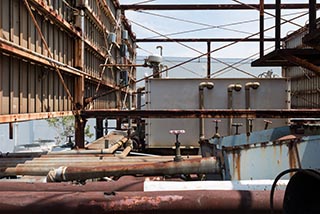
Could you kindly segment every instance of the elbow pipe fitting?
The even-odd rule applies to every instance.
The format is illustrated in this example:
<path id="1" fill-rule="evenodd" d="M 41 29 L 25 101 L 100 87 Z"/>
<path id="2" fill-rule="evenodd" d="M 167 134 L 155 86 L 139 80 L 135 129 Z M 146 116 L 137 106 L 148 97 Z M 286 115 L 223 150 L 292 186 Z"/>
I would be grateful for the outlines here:
<path id="1" fill-rule="evenodd" d="M 247 82 L 245 85 L 245 89 L 246 105 L 246 109 L 250 109 L 250 88 L 254 89 L 255 91 L 258 87 L 259 89 L 260 83 L 258 82 Z"/>
<path id="2" fill-rule="evenodd" d="M 232 92 L 234 90 L 238 92 L 242 89 L 242 85 L 240 84 L 230 84 L 228 87 L 228 92 Z"/>
<path id="3" fill-rule="evenodd" d="M 210 82 L 201 82 L 199 85 L 199 90 L 204 90 L 204 88 L 211 89 L 215 88 L 214 87 L 214 83 Z"/>
<path id="4" fill-rule="evenodd" d="M 251 89 L 249 88 L 255 89 L 259 88 L 260 84 L 259 82 L 249 82 L 245 84 L 245 89 L 247 90 Z"/>

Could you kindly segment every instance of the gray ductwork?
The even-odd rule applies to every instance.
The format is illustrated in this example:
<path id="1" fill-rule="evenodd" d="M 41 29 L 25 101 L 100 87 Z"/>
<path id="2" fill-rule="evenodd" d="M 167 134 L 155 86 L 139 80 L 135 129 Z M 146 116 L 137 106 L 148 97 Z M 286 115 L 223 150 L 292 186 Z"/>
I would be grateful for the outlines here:
<path id="1" fill-rule="evenodd" d="M 214 83 L 210 82 L 201 82 L 199 85 L 199 108 L 200 110 L 204 109 L 204 88 L 210 89 L 210 90 L 214 88 Z M 204 118 L 200 117 L 199 123 L 199 142 L 203 141 L 205 139 L 204 130 Z"/>

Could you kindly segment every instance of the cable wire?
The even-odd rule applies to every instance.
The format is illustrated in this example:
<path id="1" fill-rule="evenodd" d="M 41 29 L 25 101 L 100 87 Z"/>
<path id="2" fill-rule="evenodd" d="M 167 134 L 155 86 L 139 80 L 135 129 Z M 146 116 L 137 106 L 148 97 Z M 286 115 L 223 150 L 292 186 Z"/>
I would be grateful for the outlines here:
<path id="1" fill-rule="evenodd" d="M 236 32 L 244 33 L 245 34 L 249 34 L 249 32 L 241 31 L 236 30 L 227 28 L 226 27 L 244 24 L 246 24 L 259 21 L 259 19 L 254 19 L 237 22 L 230 23 L 228 24 L 216 25 L 212 25 L 199 22 L 195 22 L 191 20 L 181 19 L 173 17 L 160 14 L 147 12 L 143 11 L 136 11 L 138 12 L 146 14 L 160 17 L 175 20 L 180 21 L 191 24 L 189 23 L 197 24 L 202 26 L 206 26 L 204 28 L 200 28 L 189 30 L 165 34 L 165 36 L 170 36 L 184 34 L 188 33 L 197 32 L 213 29 L 221 29 L 228 30 Z M 288 16 L 300 14 L 305 12 L 293 12 L 295 13 L 291 13 L 283 15 L 283 17 Z M 160 36 L 155 36 L 153 37 L 148 37 L 143 39 L 150 39 L 157 38 Z M 263 20 L 273 19 L 273 17 L 267 17 Z"/>
<path id="2" fill-rule="evenodd" d="M 145 26 L 135 22 L 131 20 L 132 23 L 137 25 L 145 29 L 162 36 L 166 37 L 168 39 L 172 40 L 172 41 L 177 43 L 183 46 L 200 54 L 203 54 L 202 52 L 181 42 L 178 42 L 173 39 L 170 38 L 158 32 L 146 27 Z M 251 76 L 255 78 L 257 78 L 257 76 L 253 75 L 248 72 L 243 70 L 236 67 L 234 67 L 216 58 L 209 57 L 223 64 L 231 67 L 247 75 Z M 209 55 L 209 53 L 205 53 L 204 52 L 204 56 Z"/>
<path id="3" fill-rule="evenodd" d="M 259 9 L 248 4 L 242 2 L 238 0 L 231 0 L 242 5 L 244 5 L 250 8 L 255 9 L 259 11 Z M 305 28 L 305 26 L 302 26 L 298 24 L 287 20 L 280 17 L 280 19 L 294 25 L 299 27 L 300 28 Z M 273 17 L 277 17 L 275 15 L 268 12 L 264 10 L 264 13 Z"/>
<path id="4" fill-rule="evenodd" d="M 204 26 L 207 28 L 203 28 L 199 30 L 216 29 L 221 29 L 238 33 L 248 34 L 252 34 L 251 32 L 243 31 L 232 29 L 227 28 L 226 26 L 218 25 L 212 25 L 199 22 L 197 22 L 190 20 L 182 19 L 170 16 L 159 14 L 152 13 L 143 11 L 138 11 L 138 12 L 150 15 L 156 16 L 173 20 L 178 21 L 184 22 L 190 24 L 194 24 Z M 168 36 L 172 34 L 169 34 L 165 36 Z"/>
<path id="5" fill-rule="evenodd" d="M 251 61 L 253 57 L 257 56 L 259 53 L 259 52 L 246 57 L 243 59 L 232 64 L 230 64 L 234 66 L 239 64 L 239 66 L 244 64 L 249 63 L 246 61 Z M 210 76 L 213 77 L 213 78 L 219 76 L 217 75 L 221 75 L 232 70 L 231 69 L 228 65 L 228 67 L 225 67 L 211 74 Z M 264 49 L 264 51 L 268 51 L 270 49 L 275 47 L 276 46 L 271 46 L 271 47 Z M 215 75 L 217 76 L 214 76 Z"/>
<path id="6" fill-rule="evenodd" d="M 163 70 L 157 73 L 161 73 L 166 72 L 180 66 L 188 63 L 204 56 L 205 56 L 210 53 L 206 53 L 189 59 L 183 62 L 177 64 L 173 66 Z M 123 87 L 119 87 L 119 89 L 113 89 L 98 95 L 95 95 L 91 97 L 89 97 L 85 99 L 85 103 L 88 103 L 100 97 L 105 96 L 118 90 L 126 86 L 121 86 Z M 211 53 L 221 50 L 221 49 L 229 47 L 241 41 L 242 40 L 238 41 L 237 41 L 229 43 L 221 47 L 215 49 L 210 52 Z M 292 21 L 306 15 L 309 13 L 305 13 L 298 16 L 291 18 L 289 21 Z M 137 83 L 146 80 L 153 76 L 153 74 L 146 77 L 140 79 L 135 82 Z M 250 36 L 243 38 L 243 40 L 250 38 L 259 34 L 261 33 L 259 32 L 254 34 L 253 34 Z M 274 28 L 275 28 L 275 25 L 264 30 L 264 32 L 268 31 Z M 287 21 L 285 21 L 281 23 L 281 25 L 287 22 Z"/>

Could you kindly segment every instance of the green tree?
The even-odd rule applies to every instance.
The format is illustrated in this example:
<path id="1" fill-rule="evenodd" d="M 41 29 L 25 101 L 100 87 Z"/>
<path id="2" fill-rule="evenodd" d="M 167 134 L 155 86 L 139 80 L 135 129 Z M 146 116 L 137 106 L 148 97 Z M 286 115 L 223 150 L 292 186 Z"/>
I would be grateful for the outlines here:
<path id="1" fill-rule="evenodd" d="M 74 125 L 75 120 L 74 116 L 66 116 L 64 117 L 56 117 L 47 119 L 47 120 L 49 127 L 54 128 L 57 134 L 56 134 L 55 138 L 58 145 L 63 143 L 66 142 L 67 142 L 67 137 L 70 136 L 74 136 L 75 130 L 75 123 Z M 90 125 L 86 125 L 85 130 L 85 136 L 89 138 L 91 138 L 93 135 L 94 134 L 90 132 Z"/>

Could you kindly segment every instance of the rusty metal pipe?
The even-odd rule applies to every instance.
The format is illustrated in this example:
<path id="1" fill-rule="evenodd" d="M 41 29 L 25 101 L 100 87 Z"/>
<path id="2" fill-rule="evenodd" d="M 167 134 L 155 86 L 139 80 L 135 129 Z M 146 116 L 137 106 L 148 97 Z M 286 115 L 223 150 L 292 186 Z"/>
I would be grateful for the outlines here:
<path id="1" fill-rule="evenodd" d="M 22 163 L 50 163 L 71 162 L 93 162 L 97 161 L 104 162 L 149 162 L 156 161 L 158 162 L 163 161 L 167 161 L 171 160 L 175 157 L 173 156 L 161 156 L 157 157 L 147 156 L 127 156 L 125 160 L 121 159 L 118 158 L 114 156 L 110 157 L 102 156 L 94 157 L 96 156 L 84 156 L 86 157 L 78 156 L 70 156 L 72 157 L 62 155 L 62 158 L 58 157 L 52 158 L 49 157 L 45 158 L 35 158 L 31 160 L 29 159 L 21 159 L 23 160 L 17 159 L 12 160 L 8 159 L 0 159 L 0 166 L 4 163 L 17 163 L 15 164 Z M 202 156 L 196 155 L 192 156 L 189 156 L 190 159 L 195 158 L 199 158 Z"/>
<path id="2" fill-rule="evenodd" d="M 131 139 L 129 139 L 126 144 L 126 146 L 124 150 L 123 149 L 122 153 L 118 154 L 116 154 L 116 158 L 117 157 L 122 159 L 127 157 L 127 156 L 133 148 L 133 144 Z"/>
<path id="3" fill-rule="evenodd" d="M 80 160 L 78 161 L 73 159 L 67 160 L 52 160 L 48 159 L 44 161 L 40 160 L 36 161 L 32 161 L 21 164 L 14 163 L 0 163 L 0 176 L 8 176 L 23 175 L 46 176 L 51 169 L 60 167 L 61 166 L 68 166 L 73 167 L 81 165 L 87 167 L 96 167 L 127 166 L 138 165 L 142 164 L 142 165 L 150 163 L 156 163 L 170 161 L 174 159 L 174 156 L 166 156 L 158 158 L 152 157 L 143 158 L 139 157 L 126 157 L 125 159 L 113 158 L 109 158 L 105 160 L 100 160 L 96 159 L 90 160 Z M 182 158 L 191 160 L 195 159 L 199 159 L 200 156 L 190 157 L 185 156 Z"/>
<path id="4" fill-rule="evenodd" d="M 166 162 L 154 163 L 134 165 L 128 166 L 119 166 L 77 167 L 61 167 L 57 169 L 52 170 L 48 173 L 47 182 L 64 181 L 83 180 L 90 179 L 113 176 L 134 175 L 138 174 L 141 175 L 165 175 L 188 174 L 195 174 L 216 173 L 220 171 L 219 162 L 213 157 L 209 158 L 204 158 L 189 160 L 185 160 L 178 162 L 172 162 L 174 161 Z"/>
<path id="5" fill-rule="evenodd" d="M 95 150 L 82 149 L 80 150 L 74 150 L 59 152 L 51 152 L 48 154 L 57 155 L 62 155 L 79 154 L 111 154 L 115 152 L 118 148 L 122 146 L 122 144 L 126 142 L 127 140 L 128 139 L 124 137 L 116 143 L 111 147 L 107 149 Z"/>
<path id="6" fill-rule="evenodd" d="M 67 192 L 63 191 L 59 192 L 46 191 L 42 192 L 31 192 L 2 191 L 0 197 L 0 213 L 7 213 L 23 214 L 27 213 L 40 214 L 44 213 L 51 214 L 62 213 L 66 214 L 77 213 L 77 214 L 88 213 L 102 214 L 109 213 L 174 213 L 181 213 L 185 214 L 192 213 L 213 213 L 236 214 L 242 213 L 251 214 L 270 214 L 269 201 L 270 191 L 253 191 L 221 190 L 219 191 L 178 191 L 156 192 L 117 192 L 107 191 L 85 192 Z M 275 204 L 274 214 L 282 213 L 282 207 L 283 191 L 278 191 L 274 198 Z"/>
<path id="7" fill-rule="evenodd" d="M 202 110 L 204 109 L 204 88 L 206 88 L 210 90 L 214 88 L 214 83 L 210 82 L 201 82 L 199 85 L 199 109 Z M 204 128 L 204 118 L 202 117 L 200 117 L 199 122 L 199 142 L 201 142 L 205 139 Z"/>
<path id="8" fill-rule="evenodd" d="M 4 191 L 8 191 L 21 192 L 23 191 L 40 192 L 48 191 L 53 192 L 86 192 L 103 191 L 107 192 L 118 191 L 144 191 L 144 185 L 145 177 L 124 176 L 116 180 L 111 181 L 91 182 L 87 182 L 84 184 L 75 185 L 75 184 L 66 182 L 62 183 L 53 183 L 31 182 L 17 182 L 12 180 L 0 182 L 0 193 Z"/>
<path id="9" fill-rule="evenodd" d="M 128 138 L 125 137 L 123 138 L 119 141 L 113 145 L 104 152 L 108 153 L 113 153 L 125 143 L 128 141 Z"/>
<path id="10" fill-rule="evenodd" d="M 242 85 L 240 84 L 231 84 L 227 87 L 228 97 L 228 109 L 233 109 L 233 96 L 232 98 L 233 93 L 231 92 L 235 91 L 239 92 L 242 88 Z M 228 135 L 231 135 L 232 131 L 232 118 L 229 118 L 228 121 Z"/>

